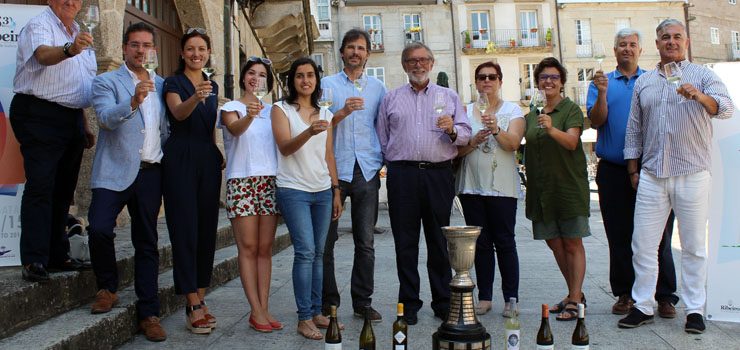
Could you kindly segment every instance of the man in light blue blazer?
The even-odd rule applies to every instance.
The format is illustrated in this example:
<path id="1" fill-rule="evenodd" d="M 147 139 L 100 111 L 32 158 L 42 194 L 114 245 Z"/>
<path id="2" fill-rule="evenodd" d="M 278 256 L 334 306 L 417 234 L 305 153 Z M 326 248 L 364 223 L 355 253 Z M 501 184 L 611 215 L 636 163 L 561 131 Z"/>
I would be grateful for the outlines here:
<path id="1" fill-rule="evenodd" d="M 126 205 L 131 217 L 131 235 L 135 251 L 135 289 L 137 296 L 137 311 L 140 329 L 150 341 L 163 341 L 167 336 L 159 321 L 158 276 L 159 259 L 157 246 L 158 236 L 156 228 L 161 201 L 161 171 L 162 147 L 168 135 L 168 127 L 162 95 L 163 78 L 151 75 L 142 67 L 147 50 L 154 50 L 154 28 L 142 22 L 129 25 L 123 37 L 124 64 L 120 69 L 97 76 L 92 83 L 92 99 L 99 123 L 99 141 L 94 158 L 91 183 L 92 197 L 89 212 L 90 253 L 98 289 L 91 313 L 108 313 L 118 301 L 117 295 L 118 279 L 114 243 L 116 218 Z"/>

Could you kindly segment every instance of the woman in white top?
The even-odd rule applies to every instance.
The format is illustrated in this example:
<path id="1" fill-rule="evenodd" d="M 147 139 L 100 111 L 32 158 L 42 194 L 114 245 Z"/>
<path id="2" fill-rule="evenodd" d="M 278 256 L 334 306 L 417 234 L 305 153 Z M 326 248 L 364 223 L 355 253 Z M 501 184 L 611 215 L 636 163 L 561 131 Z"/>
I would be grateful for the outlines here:
<path id="1" fill-rule="evenodd" d="M 523 137 L 525 123 L 520 107 L 514 103 L 503 101 L 500 95 L 502 83 L 502 73 L 499 65 L 489 61 L 478 66 L 475 71 L 476 88 L 480 94 L 486 94 L 489 104 L 482 114 L 477 103 L 471 103 L 467 108 L 468 118 L 475 133 L 467 145 L 458 148 L 458 157 L 464 157 L 457 177 L 456 189 L 462 205 L 467 225 L 481 226 L 482 230 L 476 245 L 475 266 L 479 291 L 479 302 L 476 308 L 476 314 L 486 314 L 492 307 L 492 287 L 495 267 L 494 252 L 498 255 L 499 269 L 502 279 L 502 290 L 505 303 L 503 315 L 510 318 L 516 309 L 509 302 L 509 297 L 518 299 L 519 265 L 514 232 L 517 204 L 520 187 L 515 154 Z"/>
<path id="2" fill-rule="evenodd" d="M 275 198 L 277 166 L 277 152 L 271 128 L 271 105 L 263 105 L 255 95 L 255 91 L 261 79 L 268 92 L 273 86 L 273 77 L 270 60 L 252 56 L 240 72 L 239 85 L 243 93 L 240 99 L 226 103 L 220 110 L 218 125 L 222 128 L 227 161 L 226 170 L 227 187 L 226 200 L 227 215 L 231 222 L 238 249 L 238 261 L 241 281 L 251 309 L 249 321 L 250 327 L 260 332 L 269 332 L 284 328 L 269 312 L 268 304 L 271 276 L 271 260 L 278 215 Z"/>
<path id="3" fill-rule="evenodd" d="M 305 57 L 294 61 L 287 75 L 288 94 L 284 101 L 277 102 L 272 110 L 272 128 L 279 152 L 276 196 L 278 205 L 289 231 L 294 250 L 294 258 L 292 274 L 295 299 L 298 310 L 298 332 L 308 339 L 319 340 L 324 338 L 318 328 L 327 328 L 329 319 L 321 314 L 323 270 L 323 252 L 330 221 L 338 219 L 341 214 L 340 194 L 333 150 L 332 134 L 329 129 L 332 115 L 328 110 L 321 111 L 317 105 L 321 90 L 317 66 L 310 58 Z"/>

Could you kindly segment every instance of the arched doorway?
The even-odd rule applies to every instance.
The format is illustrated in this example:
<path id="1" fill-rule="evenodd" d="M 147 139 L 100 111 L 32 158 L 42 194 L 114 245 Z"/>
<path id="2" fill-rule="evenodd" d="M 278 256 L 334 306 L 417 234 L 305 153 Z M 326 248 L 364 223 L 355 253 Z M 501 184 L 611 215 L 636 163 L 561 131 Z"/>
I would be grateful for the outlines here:
<path id="1" fill-rule="evenodd" d="M 126 0 L 126 9 L 124 17 L 124 30 L 132 23 L 143 21 L 153 26 L 156 31 L 156 35 L 155 44 L 158 50 L 159 56 L 159 66 L 157 70 L 158 75 L 165 77 L 171 75 L 177 67 L 177 58 L 179 54 L 179 42 L 182 35 L 182 31 L 179 18 L 175 7 L 172 0 Z"/>

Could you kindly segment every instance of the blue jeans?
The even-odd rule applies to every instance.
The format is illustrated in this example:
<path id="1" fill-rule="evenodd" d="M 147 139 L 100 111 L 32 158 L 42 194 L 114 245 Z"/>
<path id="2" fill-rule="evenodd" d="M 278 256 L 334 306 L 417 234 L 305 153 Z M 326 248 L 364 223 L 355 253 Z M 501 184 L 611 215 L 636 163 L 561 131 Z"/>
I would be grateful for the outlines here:
<path id="1" fill-rule="evenodd" d="M 307 320 L 321 313 L 323 273 L 323 253 L 332 211 L 332 189 L 318 192 L 307 192 L 290 188 L 278 187 L 276 193 L 276 200 L 289 231 L 294 250 L 294 259 L 292 273 L 294 291 L 299 320 Z"/>

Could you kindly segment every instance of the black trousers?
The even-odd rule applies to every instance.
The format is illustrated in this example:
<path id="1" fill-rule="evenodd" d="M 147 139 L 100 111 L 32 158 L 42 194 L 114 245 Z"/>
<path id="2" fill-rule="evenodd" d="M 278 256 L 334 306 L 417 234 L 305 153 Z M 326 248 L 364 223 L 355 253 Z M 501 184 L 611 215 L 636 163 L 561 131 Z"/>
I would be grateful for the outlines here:
<path id="1" fill-rule="evenodd" d="M 598 163 L 596 182 L 598 186 L 599 201 L 610 252 L 610 283 L 613 296 L 630 295 L 635 278 L 632 262 L 632 238 L 636 195 L 636 191 L 632 188 L 626 166 L 616 164 L 603 160 Z M 659 272 L 656 293 L 656 300 L 661 301 L 667 300 L 675 305 L 679 299 L 675 293 L 677 288 L 675 270 L 671 248 L 671 240 L 673 228 L 674 216 L 672 210 L 666 224 L 658 252 Z"/>
<path id="2" fill-rule="evenodd" d="M 89 237 L 91 260 L 98 288 L 114 292 L 118 290 L 119 282 L 114 243 L 116 218 L 125 205 L 131 217 L 131 237 L 135 251 L 134 262 L 135 291 L 137 296 L 137 313 L 140 320 L 152 316 L 159 316 L 160 306 L 158 295 L 158 273 L 159 265 L 157 219 L 162 199 L 161 194 L 162 177 L 160 166 L 141 169 L 132 185 L 120 192 L 101 188 L 93 189 L 91 202 L 88 215 L 89 223 Z"/>
<path id="3" fill-rule="evenodd" d="M 83 115 L 82 109 L 73 109 L 29 95 L 16 94 L 11 102 L 10 113 L 10 121 L 23 157 L 26 181 L 21 204 L 21 234 L 20 251 L 22 264 L 40 263 L 46 266 L 59 266 L 68 259 L 69 244 L 64 229 L 68 212 L 73 199 L 84 148 Z"/>
<path id="4" fill-rule="evenodd" d="M 419 297 L 420 281 L 417 267 L 418 263 L 420 231 L 422 223 L 427 249 L 427 267 L 432 297 L 431 306 L 435 313 L 447 313 L 449 309 L 451 270 L 445 238 L 439 228 L 449 225 L 454 192 L 454 177 L 451 167 L 422 169 L 412 165 L 395 164 L 391 162 L 388 166 L 387 185 L 390 222 L 394 238 L 398 278 L 400 284 L 398 301 L 405 304 L 407 314 L 416 314 L 423 304 Z"/>
<path id="5" fill-rule="evenodd" d="M 375 261 L 374 238 L 374 228 L 378 210 L 378 190 L 380 186 L 380 181 L 378 172 L 370 181 L 366 181 L 359 164 L 355 162 L 353 173 L 353 178 L 351 182 L 340 181 L 341 199 L 343 204 L 347 197 L 351 198 L 351 210 L 352 232 L 354 244 L 354 257 L 351 278 L 351 285 L 350 289 L 353 309 L 360 312 L 364 306 L 371 305 L 374 288 L 374 266 Z M 323 309 L 328 310 L 330 305 L 339 306 L 341 300 L 336 282 L 334 264 L 334 247 L 338 237 L 338 221 L 332 221 L 329 228 L 323 255 L 323 278 L 322 299 Z"/>

